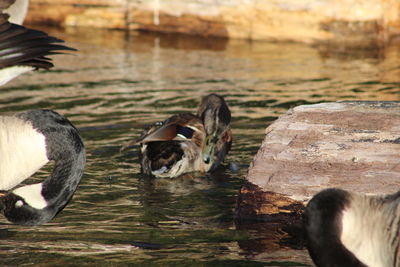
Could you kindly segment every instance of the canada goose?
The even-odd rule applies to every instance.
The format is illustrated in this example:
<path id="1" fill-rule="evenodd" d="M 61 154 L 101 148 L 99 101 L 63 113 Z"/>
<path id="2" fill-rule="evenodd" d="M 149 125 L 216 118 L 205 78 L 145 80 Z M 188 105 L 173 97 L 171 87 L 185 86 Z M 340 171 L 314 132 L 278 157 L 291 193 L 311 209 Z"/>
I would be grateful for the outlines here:
<path id="1" fill-rule="evenodd" d="M 75 51 L 77 50 L 60 44 L 63 41 L 55 37 L 50 36 L 44 32 L 26 28 L 26 27 L 9 22 L 9 15 L 4 13 L 0 13 L 0 86 L 3 85 L 17 76 L 29 71 L 41 69 L 48 69 L 52 67 L 51 59 L 46 56 L 60 54 L 66 51 Z M 5 8 L 5 6 L 0 4 L 0 8 Z"/>
<path id="2" fill-rule="evenodd" d="M 317 266 L 331 267 L 336 266 L 344 267 L 349 266 L 353 267 L 364 266 L 377 267 L 400 266 L 400 192 L 384 196 L 369 196 L 352 193 L 339 189 L 326 189 L 315 195 L 307 205 L 304 215 L 304 225 L 308 249 L 311 257 Z"/>
<path id="3" fill-rule="evenodd" d="M 141 144 L 141 162 L 142 172 L 147 175 L 158 177 L 176 177 L 182 174 L 195 171 L 206 172 L 215 170 L 221 163 L 224 159 L 230 148 L 232 140 L 232 134 L 229 126 L 231 115 L 228 107 L 222 96 L 215 94 L 210 94 L 202 99 L 197 116 L 189 113 L 174 115 L 163 122 L 154 124 L 149 128 L 144 130 L 140 138 L 132 141 L 123 146 L 121 150 L 125 150 L 130 146 L 137 143 Z"/>
<path id="4" fill-rule="evenodd" d="M 43 224 L 49 221 L 66 206 L 77 188 L 83 174 L 86 156 L 83 142 L 77 130 L 66 118 L 51 110 L 32 110 L 12 116 L 0 116 L 0 212 L 11 222 L 24 225 L 36 225 Z M 13 188 L 29 177 L 44 165 L 51 160 L 55 161 L 55 165 L 51 174 L 43 182 L 24 186 L 15 189 Z"/>

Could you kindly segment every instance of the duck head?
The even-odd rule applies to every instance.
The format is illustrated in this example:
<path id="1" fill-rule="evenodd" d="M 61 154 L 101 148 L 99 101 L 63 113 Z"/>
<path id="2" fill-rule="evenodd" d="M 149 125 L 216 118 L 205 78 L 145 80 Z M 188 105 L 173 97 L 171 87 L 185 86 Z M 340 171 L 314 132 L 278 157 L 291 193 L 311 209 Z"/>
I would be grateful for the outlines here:
<path id="1" fill-rule="evenodd" d="M 231 113 L 223 97 L 216 94 L 209 94 L 203 98 L 197 113 L 203 123 L 206 134 L 206 138 L 202 150 L 202 158 L 205 164 L 212 164 L 211 170 L 219 165 L 227 153 L 229 151 L 232 139 L 232 134 L 229 126 L 231 118 Z"/>

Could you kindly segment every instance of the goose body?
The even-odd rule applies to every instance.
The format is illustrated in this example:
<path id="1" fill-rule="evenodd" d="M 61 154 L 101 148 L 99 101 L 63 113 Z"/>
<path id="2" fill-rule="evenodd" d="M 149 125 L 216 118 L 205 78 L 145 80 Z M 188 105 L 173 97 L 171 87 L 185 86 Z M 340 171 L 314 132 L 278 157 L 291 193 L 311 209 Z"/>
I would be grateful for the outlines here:
<path id="1" fill-rule="evenodd" d="M 0 212 L 10 221 L 17 224 L 36 225 L 48 222 L 60 211 L 64 208 L 74 193 L 82 177 L 86 158 L 85 150 L 82 139 L 76 129 L 66 118 L 51 110 L 32 110 L 12 116 L 0 116 Z M 46 180 L 40 183 L 15 187 L 33 174 L 49 161 L 56 161 L 52 172 Z"/>
<path id="2" fill-rule="evenodd" d="M 203 98 L 197 115 L 186 113 L 175 115 L 160 123 L 156 123 L 144 131 L 139 139 L 134 140 L 125 145 L 122 149 L 123 150 L 133 144 L 140 143 L 141 167 L 143 173 L 150 176 L 161 177 L 176 177 L 183 174 L 196 171 L 203 172 L 209 172 L 215 170 L 221 163 L 230 149 L 232 138 L 232 134 L 229 126 L 231 115 L 228 107 L 221 95 L 211 94 Z"/>
<path id="3" fill-rule="evenodd" d="M 46 154 L 46 144 L 44 135 L 43 135 L 34 129 L 32 124 L 14 116 L 4 116 L 0 118 L 0 152 L 1 156 L 0 165 L 0 190 L 8 190 L 16 186 L 36 172 L 41 167 L 49 161 Z M 12 148 L 12 153 L 8 150 Z"/>
<path id="4" fill-rule="evenodd" d="M 383 196 L 369 196 L 351 193 L 340 189 L 327 189 L 319 193 L 308 203 L 304 216 L 304 224 L 307 241 L 307 247 L 313 260 L 317 266 L 327 266 L 356 267 L 360 266 L 387 267 L 400 267 L 400 192 L 395 194 Z"/>
<path id="5" fill-rule="evenodd" d="M 48 69 L 52 67 L 51 59 L 47 57 L 54 54 L 59 54 L 68 51 L 75 51 L 75 49 L 60 44 L 63 40 L 50 36 L 45 32 L 27 28 L 23 26 L 9 22 L 9 15 L 5 13 L 0 13 L 0 86 L 5 84 L 16 77 L 27 72 L 39 69 Z M 16 4 L 27 4 L 27 1 L 22 0 L 18 0 Z M 0 7 L 4 8 L 8 6 L 1 3 Z M 14 1 L 5 1 L 8 3 Z"/>

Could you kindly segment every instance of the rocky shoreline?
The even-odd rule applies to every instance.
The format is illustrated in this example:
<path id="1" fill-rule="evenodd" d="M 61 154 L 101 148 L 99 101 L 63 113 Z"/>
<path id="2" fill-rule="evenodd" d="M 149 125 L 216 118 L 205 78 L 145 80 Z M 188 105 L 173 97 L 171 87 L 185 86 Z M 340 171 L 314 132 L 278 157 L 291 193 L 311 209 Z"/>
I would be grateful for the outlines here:
<path id="1" fill-rule="evenodd" d="M 288 3 L 280 0 L 264 1 L 238 1 L 234 0 L 224 1 L 194 0 L 185 1 L 169 0 L 153 0 L 149 1 L 131 0 L 60 0 L 56 1 L 44 0 L 31 0 L 26 22 L 30 24 L 105 28 L 110 29 L 124 29 L 170 33 L 180 33 L 210 37 L 235 38 L 254 40 L 283 41 L 290 41 L 310 43 L 332 42 L 357 46 L 368 46 L 383 43 L 400 33 L 400 2 L 392 0 L 370 0 L 366 1 L 348 0 L 334 0 L 330 1 L 310 0 Z"/>

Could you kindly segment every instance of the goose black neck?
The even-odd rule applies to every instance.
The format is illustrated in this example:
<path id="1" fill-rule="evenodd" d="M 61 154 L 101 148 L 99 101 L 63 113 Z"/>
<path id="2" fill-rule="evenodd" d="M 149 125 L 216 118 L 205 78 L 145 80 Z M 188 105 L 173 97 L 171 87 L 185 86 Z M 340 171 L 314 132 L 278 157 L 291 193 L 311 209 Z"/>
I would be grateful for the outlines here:
<path id="1" fill-rule="evenodd" d="M 15 218 L 10 218 L 6 216 L 10 221 L 21 224 L 42 224 L 51 220 L 58 212 L 62 210 L 72 197 L 80 181 L 83 174 L 86 158 L 85 149 L 81 138 L 77 130 L 68 120 L 57 113 L 49 110 L 34 110 L 19 114 L 20 118 L 32 123 L 33 128 L 45 136 L 47 159 L 55 161 L 55 165 L 51 174 L 42 184 L 42 189 L 41 194 L 47 204 L 45 208 L 41 209 L 37 209 L 33 208 L 28 205 L 25 209 L 20 209 L 17 214 L 10 213 L 9 215 Z"/>
<path id="2" fill-rule="evenodd" d="M 343 190 L 337 189 L 327 189 L 317 194 L 308 204 L 304 214 L 303 220 L 307 243 L 307 247 L 311 257 L 317 266 L 332 267 L 367 267 L 363 263 L 358 260 L 342 243 L 340 239 L 342 228 L 342 211 L 349 205 L 350 197 L 349 193 Z"/>
<path id="3" fill-rule="evenodd" d="M 48 209 L 52 208 L 56 212 L 60 211 L 69 201 L 74 193 L 80 181 L 83 174 L 85 162 L 85 150 L 82 146 L 79 152 L 64 150 L 62 155 L 57 159 L 53 170 L 50 176 L 43 182 L 42 193 L 43 197 L 48 203 Z M 75 148 L 69 147 L 73 150 Z"/>

